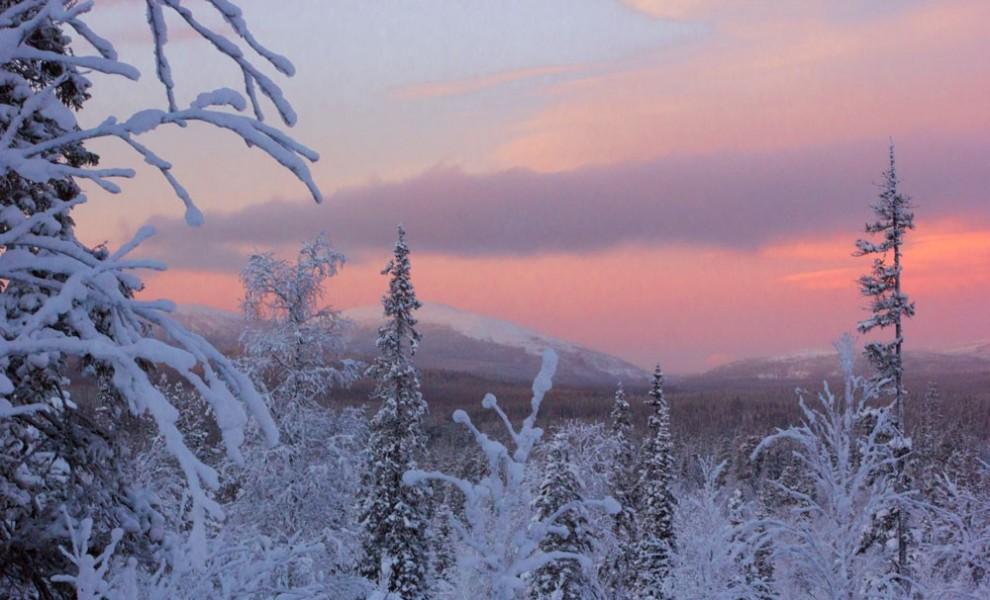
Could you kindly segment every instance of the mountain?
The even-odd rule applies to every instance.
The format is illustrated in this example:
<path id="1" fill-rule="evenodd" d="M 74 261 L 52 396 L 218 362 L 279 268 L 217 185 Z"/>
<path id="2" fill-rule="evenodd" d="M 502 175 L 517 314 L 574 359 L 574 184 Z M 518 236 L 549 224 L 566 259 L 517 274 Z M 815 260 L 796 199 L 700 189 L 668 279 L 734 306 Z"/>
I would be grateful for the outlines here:
<path id="1" fill-rule="evenodd" d="M 954 347 L 946 350 L 946 354 L 975 356 L 990 361 L 990 340 L 984 340 Z"/>
<path id="2" fill-rule="evenodd" d="M 744 359 L 716 367 L 702 374 L 688 377 L 685 384 L 690 388 L 719 388 L 741 385 L 751 386 L 784 384 L 791 385 L 806 385 L 816 388 L 824 379 L 834 380 L 840 377 L 837 354 L 833 351 L 812 351 L 782 356 Z M 985 374 L 990 372 L 990 344 L 970 344 L 953 350 L 934 351 L 928 350 L 905 351 L 904 368 L 908 378 L 919 380 L 931 380 L 960 375 Z M 871 370 L 863 355 L 858 355 L 855 369 L 857 373 L 867 373 Z"/>
<path id="3" fill-rule="evenodd" d="M 420 368 L 464 372 L 490 379 L 529 382 L 538 371 L 543 350 L 549 347 L 558 353 L 560 360 L 555 383 L 576 386 L 613 386 L 620 380 L 628 383 L 645 382 L 648 376 L 643 370 L 619 358 L 546 335 L 511 322 L 462 310 L 442 304 L 426 303 L 416 314 L 424 338 L 416 358 Z M 370 306 L 346 310 L 341 314 L 354 324 L 348 345 L 357 355 L 372 356 L 378 328 L 382 321 L 381 306 Z"/>
<path id="4" fill-rule="evenodd" d="M 543 349 L 553 348 L 561 358 L 555 383 L 573 386 L 613 387 L 620 380 L 630 384 L 645 382 L 648 376 L 643 370 L 621 359 L 531 330 L 514 323 L 440 304 L 427 303 L 416 313 L 423 339 L 415 361 L 420 368 L 465 373 L 487 379 L 511 382 L 529 382 L 539 370 Z M 208 338 L 221 349 L 228 352 L 236 349 L 238 337 L 244 326 L 244 319 L 237 313 L 203 306 L 183 305 L 178 308 L 175 316 L 184 326 Z M 345 354 L 368 361 L 376 354 L 375 341 L 382 318 L 382 308 L 376 305 L 345 310 L 341 315 L 352 323 L 346 335 Z"/>

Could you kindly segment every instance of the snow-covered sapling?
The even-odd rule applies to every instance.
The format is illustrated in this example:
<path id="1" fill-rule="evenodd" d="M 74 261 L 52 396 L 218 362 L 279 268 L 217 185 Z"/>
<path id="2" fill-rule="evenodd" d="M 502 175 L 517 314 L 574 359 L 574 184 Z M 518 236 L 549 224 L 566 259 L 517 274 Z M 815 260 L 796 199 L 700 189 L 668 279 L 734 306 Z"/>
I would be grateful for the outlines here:
<path id="1" fill-rule="evenodd" d="M 540 545 L 552 534 L 566 536 L 569 530 L 561 524 L 561 517 L 572 510 L 600 508 L 613 515 L 621 508 L 611 496 L 600 500 L 575 500 L 564 504 L 543 519 L 534 519 L 531 513 L 531 496 L 525 480 L 527 465 L 535 445 L 544 432 L 535 423 L 545 395 L 550 389 L 558 358 L 551 349 L 543 353 L 542 366 L 532 385 L 531 411 L 517 431 L 492 394 L 486 395 L 481 403 L 484 408 L 495 412 L 511 440 L 512 449 L 478 429 L 464 410 L 453 412 L 453 420 L 467 428 L 483 453 L 487 463 L 487 473 L 476 482 L 440 472 L 412 470 L 403 475 L 404 484 L 415 486 L 430 481 L 447 482 L 464 495 L 464 517 L 455 521 L 454 526 L 466 551 L 461 566 L 471 571 L 479 594 L 494 600 L 512 600 L 528 588 L 527 575 L 556 560 L 575 560 L 586 569 L 592 569 L 592 563 L 586 555 L 567 551 L 544 551 Z"/>
<path id="2" fill-rule="evenodd" d="M 319 306 L 327 280 L 336 275 L 345 258 L 332 247 L 326 234 L 321 234 L 314 239 L 304 243 L 294 261 L 277 258 L 273 253 L 255 254 L 249 257 L 247 266 L 240 272 L 244 288 L 243 310 L 249 325 L 241 336 L 248 370 L 260 380 L 271 386 L 273 396 L 281 402 L 290 400 L 303 401 L 337 386 L 350 384 L 359 376 L 359 364 L 351 360 L 336 358 L 342 348 L 342 329 L 345 324 L 334 310 Z"/>

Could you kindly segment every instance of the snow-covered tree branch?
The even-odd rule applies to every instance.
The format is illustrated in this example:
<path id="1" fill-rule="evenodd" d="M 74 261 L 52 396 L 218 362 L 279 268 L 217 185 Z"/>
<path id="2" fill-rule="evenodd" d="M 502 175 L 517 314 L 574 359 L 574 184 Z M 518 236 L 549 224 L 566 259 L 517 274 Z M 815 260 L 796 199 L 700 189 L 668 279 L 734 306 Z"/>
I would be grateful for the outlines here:
<path id="1" fill-rule="evenodd" d="M 230 456 L 237 461 L 247 417 L 256 419 L 270 444 L 279 438 L 265 405 L 249 379 L 202 338 L 183 329 L 170 318 L 171 302 L 139 300 L 134 295 L 143 288 L 136 271 L 165 269 L 160 262 L 130 259 L 131 252 L 154 232 L 146 226 L 118 250 L 87 247 L 76 238 L 71 212 L 86 200 L 79 183 L 87 180 L 114 194 L 121 190 L 113 179 L 135 175 L 127 166 L 97 167 L 98 157 L 84 149 L 86 143 L 99 138 L 117 138 L 161 172 L 185 206 L 186 221 L 196 226 L 203 216 L 166 161 L 138 139 L 158 127 L 199 121 L 231 132 L 297 175 L 317 201 L 321 195 L 306 165 L 319 156 L 278 129 L 262 123 L 257 89 L 275 104 L 287 125 L 296 117 L 276 85 L 255 65 L 242 46 L 205 26 L 178 0 L 147 0 L 151 39 L 155 44 L 159 79 L 166 89 L 166 109 L 149 108 L 124 118 L 108 116 L 93 128 L 80 129 L 74 114 L 89 96 L 88 72 L 139 80 L 138 69 L 120 61 L 113 44 L 93 31 L 85 21 L 93 1 L 37 0 L 5 0 L 0 3 L 0 177 L 3 188 L 3 207 L 0 213 L 0 279 L 4 308 L 0 323 L 0 393 L 3 399 L 3 426 L 16 434 L 38 430 L 27 418 L 58 396 L 63 420 L 77 421 L 63 387 L 66 357 L 76 357 L 111 384 L 114 399 L 135 415 L 150 415 L 185 476 L 192 499 L 193 558 L 204 559 L 204 516 L 222 512 L 207 490 L 217 486 L 217 472 L 191 452 L 177 426 L 177 410 L 160 391 L 149 372 L 157 367 L 185 380 L 210 407 Z M 241 92 L 225 88 L 201 93 L 180 109 L 166 55 L 167 39 L 162 12 L 173 10 L 199 35 L 240 66 L 255 116 L 243 115 L 248 103 Z M 209 0 L 208 6 L 219 13 L 246 45 L 281 72 L 291 74 L 291 63 L 261 46 L 252 36 L 237 6 L 226 0 Z M 66 34 L 70 29 L 78 35 L 76 43 Z"/>

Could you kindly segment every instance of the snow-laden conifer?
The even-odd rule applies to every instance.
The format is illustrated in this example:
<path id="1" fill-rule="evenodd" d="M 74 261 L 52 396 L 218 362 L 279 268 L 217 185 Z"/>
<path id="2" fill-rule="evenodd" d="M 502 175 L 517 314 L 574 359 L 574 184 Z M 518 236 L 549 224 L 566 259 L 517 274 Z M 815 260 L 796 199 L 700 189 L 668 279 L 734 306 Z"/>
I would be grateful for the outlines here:
<path id="1" fill-rule="evenodd" d="M 149 108 L 123 118 L 109 116 L 93 127 L 80 129 L 73 112 L 85 98 L 90 84 L 88 73 L 138 80 L 139 70 L 120 61 L 111 42 L 99 36 L 85 21 L 94 3 L 57 0 L 8 0 L 0 3 L 0 170 L 5 192 L 0 221 L 0 276 L 4 295 L 0 326 L 0 418 L 49 420 L 53 414 L 48 395 L 59 380 L 57 366 L 69 356 L 103 374 L 113 393 L 101 395 L 101 411 L 119 426 L 121 412 L 150 416 L 186 479 L 192 522 L 190 556 L 201 562 L 205 557 L 205 514 L 223 515 L 207 489 L 218 487 L 217 473 L 190 450 L 176 425 L 178 414 L 149 373 L 149 366 L 163 366 L 197 390 L 210 409 L 229 454 L 236 460 L 248 415 L 255 417 L 271 443 L 278 438 L 262 399 L 246 376 L 202 338 L 184 330 L 169 317 L 171 302 L 134 298 L 143 285 L 135 273 L 141 269 L 163 270 L 162 262 L 130 259 L 131 252 L 154 231 L 143 226 L 131 241 L 116 250 L 86 247 L 76 236 L 71 212 L 86 200 L 78 184 L 84 179 L 113 194 L 121 191 L 115 180 L 135 176 L 131 168 L 98 166 L 84 144 L 95 139 L 114 139 L 135 152 L 137 157 L 159 171 L 185 205 L 187 222 L 198 225 L 203 217 L 168 162 L 140 140 L 143 135 L 159 127 L 201 122 L 230 132 L 263 151 L 297 175 L 319 200 L 319 192 L 305 164 L 318 156 L 275 127 L 262 122 L 258 90 L 275 104 L 287 125 L 296 119 L 277 86 L 243 50 L 249 47 L 283 74 L 292 74 L 292 65 L 284 58 L 270 52 L 254 38 L 238 8 L 228 0 L 209 0 L 204 8 L 222 17 L 239 41 L 233 40 L 200 21 L 204 6 L 194 11 L 175 0 L 147 0 L 148 18 L 167 108 Z M 239 91 L 224 89 L 204 92 L 180 109 L 167 59 L 166 12 L 171 12 L 241 70 L 255 116 L 240 115 L 247 102 Z M 84 454 L 97 448 L 96 436 L 72 440 Z M 125 534 L 142 532 L 144 526 L 139 518 L 123 522 Z M 51 497 L 31 488 L 24 491 L 33 503 Z M 83 475 L 69 464 L 68 480 Z"/>
<path id="2" fill-rule="evenodd" d="M 859 278 L 860 293 L 870 299 L 870 318 L 858 322 L 858 330 L 862 333 L 893 328 L 895 337 L 887 342 L 874 341 L 866 345 L 865 354 L 875 369 L 875 380 L 882 390 L 890 391 L 894 398 L 893 430 L 889 441 L 899 459 L 892 472 L 900 492 L 906 488 L 904 458 L 910 450 L 911 440 L 906 436 L 905 409 L 906 394 L 903 383 L 903 319 L 913 317 L 916 308 L 902 288 L 902 259 L 906 233 L 915 227 L 911 199 L 898 189 L 899 181 L 896 170 L 894 148 L 892 143 L 889 149 L 889 167 L 883 174 L 882 188 L 877 201 L 872 206 L 876 218 L 865 226 L 866 233 L 878 236 L 878 241 L 862 239 L 856 241 L 856 256 L 873 256 L 872 272 Z M 886 522 L 878 525 L 881 529 L 889 529 L 891 533 L 878 535 L 879 539 L 893 537 L 896 541 L 896 555 L 893 560 L 893 568 L 899 575 L 906 575 L 910 537 L 908 518 L 905 507 L 889 507 Z"/>
<path id="3" fill-rule="evenodd" d="M 631 409 L 621 382 L 617 387 L 609 419 L 609 435 L 612 439 L 615 451 L 609 475 L 610 494 L 621 504 L 621 509 L 613 518 L 614 544 L 602 570 L 603 583 L 610 589 L 613 598 L 629 598 L 635 588 L 636 576 L 635 562 L 637 557 L 638 535 L 636 517 L 636 490 L 637 484 L 636 451 L 633 439 L 633 427 Z"/>
<path id="4" fill-rule="evenodd" d="M 903 426 L 904 399 L 902 350 L 903 342 L 903 317 L 912 317 L 915 313 L 914 304 L 903 291 L 901 283 L 903 247 L 907 231 L 914 228 L 914 215 L 910 198 L 899 191 L 893 144 L 889 150 L 889 167 L 883 174 L 883 184 L 878 200 L 872 205 L 876 218 L 865 226 L 866 233 L 877 235 L 880 241 L 861 239 L 856 242 L 857 256 L 873 256 L 872 272 L 859 279 L 861 293 L 870 299 L 871 317 L 859 322 L 858 329 L 862 334 L 877 329 L 894 328 L 894 338 L 889 342 L 872 342 L 866 345 L 864 352 L 876 370 L 876 379 L 884 388 L 892 391 L 896 401 L 896 424 Z"/>
<path id="5" fill-rule="evenodd" d="M 664 393 L 664 377 L 661 368 L 657 364 L 649 393 L 649 404 L 652 410 L 648 422 L 648 432 L 641 451 L 638 489 L 639 505 L 639 538 L 636 562 L 638 595 L 645 600 L 664 600 L 670 597 L 666 590 L 671 570 L 671 555 L 675 542 L 673 521 L 675 502 L 672 492 L 673 468 L 672 441 L 670 427 L 670 407 Z"/>
<path id="6" fill-rule="evenodd" d="M 0 595 L 24 593 L 53 594 L 51 577 L 69 564 L 59 549 L 59 523 L 65 510 L 89 516 L 94 537 L 104 542 L 124 518 L 139 522 L 123 473 L 120 440 L 106 430 L 106 424 L 80 411 L 69 395 L 65 355 L 59 351 L 5 356 L 3 375 L 11 382 L 10 394 L 0 400 L 0 509 L 5 526 L 0 527 L 0 542 L 5 558 L 0 564 Z M 70 40 L 51 17 L 34 16 L 39 19 L 24 46 L 47 55 L 14 59 L 0 66 L 8 75 L 0 85 L 0 130 L 8 144 L 25 145 L 65 136 L 75 130 L 72 114 L 89 98 L 89 83 L 79 70 L 58 61 L 68 55 Z M 12 340 L 49 301 L 66 277 L 59 269 L 47 268 L 45 250 L 11 243 L 0 243 L 0 254 L 12 253 L 26 263 L 34 254 L 39 259 L 28 277 L 0 278 L 0 329 L 4 340 Z M 13 228 L 78 197 L 81 189 L 68 175 L 39 182 L 8 169 L 0 178 L 0 236 L 6 238 Z M 32 232 L 92 256 L 103 251 L 85 248 L 75 240 L 74 221 L 67 211 L 47 216 L 45 228 L 36 223 Z M 95 165 L 99 158 L 77 142 L 50 149 L 45 157 L 76 167 Z M 106 367 L 88 358 L 85 363 L 101 384 L 108 380 Z M 50 94 L 45 106 L 28 113 L 29 103 L 38 101 L 35 95 L 46 90 Z M 63 319 L 50 324 L 51 329 L 63 331 L 72 326 Z M 108 324 L 101 313 L 94 316 L 94 322 L 106 333 Z M 1 0 L 0 11 L 9 14 L 16 2 Z M 12 18 L 10 25 L 30 18 L 30 11 Z"/>
<path id="7" fill-rule="evenodd" d="M 361 573 L 370 579 L 387 581 L 389 590 L 405 600 L 429 599 L 430 549 L 427 538 L 429 523 L 428 506 L 424 488 L 402 485 L 403 472 L 415 469 L 424 452 L 425 435 L 423 422 L 427 412 L 413 358 L 421 337 L 416 328 L 415 310 L 421 307 L 412 285 L 409 252 L 403 228 L 399 227 L 393 257 L 382 272 L 389 277 L 389 291 L 383 298 L 385 322 L 380 329 L 376 344 L 379 354 L 368 372 L 376 381 L 373 397 L 383 403 L 370 425 L 369 460 L 364 477 L 361 523 L 364 533 Z M 382 572 L 383 565 L 388 565 L 389 572 Z"/>
<path id="8" fill-rule="evenodd" d="M 543 478 L 533 502 L 534 518 L 537 522 L 544 521 L 568 505 L 574 505 L 573 509 L 565 511 L 558 517 L 557 523 L 563 530 L 550 532 L 538 545 L 544 553 L 562 552 L 591 557 L 595 549 L 594 536 L 589 527 L 588 517 L 581 503 L 583 499 L 582 483 L 570 459 L 568 440 L 560 434 L 553 436 L 547 444 Z M 533 573 L 529 596 L 535 600 L 588 600 L 602 598 L 599 587 L 590 569 L 585 569 L 577 559 L 561 559 L 544 565 Z"/>

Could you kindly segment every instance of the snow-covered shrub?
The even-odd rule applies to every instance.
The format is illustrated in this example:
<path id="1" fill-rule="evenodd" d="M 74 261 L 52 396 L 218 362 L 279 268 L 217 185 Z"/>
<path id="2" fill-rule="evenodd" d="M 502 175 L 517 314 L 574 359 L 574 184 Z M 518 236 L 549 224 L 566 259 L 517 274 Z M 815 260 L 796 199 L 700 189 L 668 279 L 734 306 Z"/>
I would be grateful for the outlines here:
<path id="1" fill-rule="evenodd" d="M 770 518 L 762 523 L 771 544 L 778 580 L 788 587 L 779 591 L 786 597 L 806 597 L 851 600 L 900 596 L 900 582 L 889 570 L 885 549 L 866 543 L 876 515 L 908 499 L 895 491 L 889 472 L 897 459 L 888 443 L 891 431 L 890 411 L 870 409 L 869 403 L 877 397 L 877 386 L 854 375 L 852 341 L 848 337 L 837 343 L 844 380 L 843 396 L 837 398 L 828 385 L 818 394 L 816 406 L 809 406 L 801 396 L 802 424 L 775 433 L 765 438 L 753 452 L 754 460 L 773 446 L 784 445 L 800 464 L 810 488 L 771 481 L 793 504 L 778 518 Z"/>
<path id="2" fill-rule="evenodd" d="M 245 462 L 243 468 L 226 460 L 222 468 L 224 486 L 222 501 L 227 517 L 223 525 L 230 535 L 238 531 L 238 539 L 250 539 L 253 531 L 276 542 L 285 542 L 294 537 L 303 543 L 323 545 L 314 567 L 330 576 L 353 571 L 360 550 L 358 516 L 361 469 L 365 463 L 368 423 L 362 411 L 352 408 L 336 409 L 297 403 L 285 406 L 278 420 L 283 442 L 278 446 L 269 449 L 260 442 L 260 432 L 248 432 L 258 439 L 245 445 Z"/>
<path id="3" fill-rule="evenodd" d="M 577 560 L 586 570 L 594 567 L 586 555 L 560 551 L 544 552 L 539 545 L 551 534 L 566 535 L 567 529 L 558 523 L 560 516 L 573 509 L 598 507 L 613 515 L 620 508 L 611 497 L 600 500 L 584 500 L 568 503 L 544 519 L 534 519 L 531 510 L 532 496 L 527 484 L 527 466 L 535 445 L 544 432 L 535 423 L 545 394 L 550 390 L 558 356 L 548 349 L 543 355 L 542 367 L 532 386 L 531 411 L 517 431 L 492 394 L 486 395 L 482 403 L 484 408 L 495 411 L 504 426 L 513 446 L 512 450 L 477 429 L 465 411 L 454 411 L 453 420 L 469 430 L 486 457 L 487 471 L 477 482 L 436 471 L 409 471 L 402 477 L 406 485 L 419 485 L 429 481 L 447 482 L 464 495 L 464 518 L 455 520 L 454 527 L 462 547 L 453 597 L 474 597 L 498 600 L 514 600 L 526 591 L 530 573 L 556 560 Z"/>
<path id="4" fill-rule="evenodd" d="M 754 526 L 751 516 L 738 495 L 726 495 L 721 482 L 726 462 L 716 464 L 710 459 L 699 459 L 703 483 L 700 488 L 681 494 L 675 519 L 678 543 L 673 554 L 672 574 L 666 588 L 670 598 L 724 600 L 758 600 L 765 597 L 768 591 L 755 574 L 756 552 L 759 532 Z"/>

